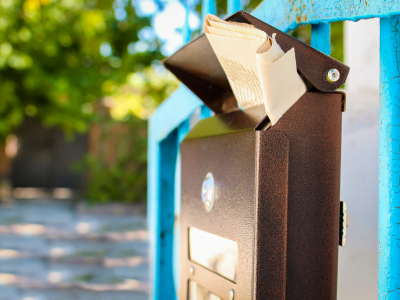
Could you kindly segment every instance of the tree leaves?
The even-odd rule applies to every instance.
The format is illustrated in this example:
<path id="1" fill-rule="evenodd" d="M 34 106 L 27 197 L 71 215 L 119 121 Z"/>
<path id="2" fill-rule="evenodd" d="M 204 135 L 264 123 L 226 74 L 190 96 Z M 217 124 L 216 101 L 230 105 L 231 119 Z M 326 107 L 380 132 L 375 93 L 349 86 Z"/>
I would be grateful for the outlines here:
<path id="1" fill-rule="evenodd" d="M 98 1 L 66 0 L 5 0 L 0 2 L 0 96 L 2 100 L 0 107 L 0 139 L 4 137 L 23 121 L 25 116 L 37 116 L 50 126 L 59 126 L 69 133 L 86 131 L 89 127 L 89 121 L 95 119 L 96 110 L 92 109 L 107 96 L 121 98 L 121 94 L 127 94 L 128 77 L 147 68 L 140 76 L 150 76 L 146 81 L 146 86 L 133 86 L 137 100 L 132 107 L 148 106 L 150 110 L 165 98 L 170 90 L 167 86 L 174 81 L 170 78 L 164 80 L 165 74 L 156 80 L 158 88 L 152 89 L 150 77 L 155 78 L 149 69 L 152 62 L 163 58 L 159 50 L 160 43 L 155 34 L 151 34 L 151 17 L 137 15 L 136 9 L 129 1 L 119 0 L 115 1 L 107 0 Z M 135 113 L 131 108 L 127 113 L 147 117 L 149 113 Z M 113 90 L 103 89 L 111 83 Z"/>

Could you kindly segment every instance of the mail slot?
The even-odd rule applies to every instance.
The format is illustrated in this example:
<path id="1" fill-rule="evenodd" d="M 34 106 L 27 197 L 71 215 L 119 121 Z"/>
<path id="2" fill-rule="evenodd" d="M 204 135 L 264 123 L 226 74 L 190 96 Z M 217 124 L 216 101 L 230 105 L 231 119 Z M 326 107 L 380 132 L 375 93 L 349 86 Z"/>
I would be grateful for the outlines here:
<path id="1" fill-rule="evenodd" d="M 285 52 L 295 47 L 298 72 L 309 89 L 272 127 L 265 127 L 268 122 L 264 107 L 258 106 L 239 110 L 227 78 L 205 35 L 201 35 L 164 61 L 164 65 L 208 106 L 214 111 L 215 115 L 196 124 L 181 144 L 181 167 L 180 276 L 179 296 L 181 300 L 232 299 L 244 300 L 255 299 L 336 299 L 340 208 L 340 182 L 341 124 L 345 101 L 345 94 L 335 91 L 344 83 L 350 68 L 244 12 L 240 11 L 228 18 L 229 21 L 251 24 L 270 35 L 274 34 Z M 329 81 L 328 72 L 333 69 L 340 73 L 340 79 L 334 82 Z"/>

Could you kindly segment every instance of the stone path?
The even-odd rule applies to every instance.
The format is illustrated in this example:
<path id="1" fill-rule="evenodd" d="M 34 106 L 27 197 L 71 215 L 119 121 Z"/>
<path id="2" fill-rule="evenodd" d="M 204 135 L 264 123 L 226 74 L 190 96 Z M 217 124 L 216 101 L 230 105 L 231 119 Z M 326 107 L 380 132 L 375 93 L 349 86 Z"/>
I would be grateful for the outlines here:
<path id="1" fill-rule="evenodd" d="M 0 300 L 132 300 L 148 299 L 149 281 L 148 245 L 145 214 L 143 207 L 125 206 L 112 206 L 88 208 L 66 200 L 52 200 L 14 200 L 0 204 Z"/>

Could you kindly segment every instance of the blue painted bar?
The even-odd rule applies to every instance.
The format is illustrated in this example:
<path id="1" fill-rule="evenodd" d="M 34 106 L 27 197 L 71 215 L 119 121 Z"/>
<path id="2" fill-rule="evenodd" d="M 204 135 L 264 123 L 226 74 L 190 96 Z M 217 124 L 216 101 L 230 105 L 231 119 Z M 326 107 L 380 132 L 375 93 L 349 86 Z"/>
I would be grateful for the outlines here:
<path id="1" fill-rule="evenodd" d="M 379 178 L 379 281 L 378 288 L 380 300 L 394 300 L 400 299 L 400 55 L 399 51 L 400 47 L 400 16 L 381 19 L 380 24 L 380 136 L 379 153 L 380 157 Z"/>
<path id="2" fill-rule="evenodd" d="M 178 147 L 178 133 L 175 129 L 169 136 L 160 143 L 159 175 L 160 185 L 157 217 L 159 221 L 158 226 L 158 239 L 157 256 L 156 254 L 158 268 L 157 272 L 161 280 L 158 281 L 158 285 L 156 293 L 156 299 L 175 299 L 176 295 L 174 287 L 173 270 L 173 260 L 174 220 L 175 216 L 174 212 L 175 178 L 175 171 Z"/>
<path id="3" fill-rule="evenodd" d="M 206 0 L 202 1 L 202 11 L 201 18 L 202 16 L 201 22 L 203 22 L 207 14 L 211 14 L 216 15 L 217 8 L 215 0 Z"/>
<path id="4" fill-rule="evenodd" d="M 331 53 L 331 44 L 330 40 L 331 34 L 331 28 L 330 23 L 326 24 L 327 23 L 321 23 L 317 24 L 313 24 L 312 26 L 311 35 L 311 46 L 320 51 L 328 55 L 332 54 Z"/>
<path id="5" fill-rule="evenodd" d="M 173 269 L 172 265 L 173 257 L 172 251 L 173 235 L 174 213 L 174 177 L 176 160 L 177 144 L 177 131 L 175 130 L 165 139 L 160 143 L 155 142 L 150 139 L 149 144 L 149 183 L 148 192 L 149 196 L 148 203 L 148 211 L 149 237 L 151 246 L 150 255 L 152 261 L 151 268 L 152 283 L 151 288 L 151 295 L 152 299 L 174 299 L 175 295 L 175 291 L 173 281 Z"/>
<path id="6" fill-rule="evenodd" d="M 317 1 L 301 0 L 286 1 L 278 0 L 268 0 L 263 2 L 251 13 L 256 17 L 273 26 L 285 32 L 294 29 L 301 24 L 306 24 L 329 23 L 336 21 L 350 20 L 355 21 L 362 19 L 377 17 L 388 17 L 400 14 L 400 1 L 396 0 L 377 0 L 371 1 L 349 0 L 344 1 L 332 0 Z"/>
<path id="7" fill-rule="evenodd" d="M 236 12 L 243 9 L 242 5 L 241 0 L 228 0 L 227 5 L 227 14 L 230 15 L 231 15 Z"/>
<path id="8" fill-rule="evenodd" d="M 184 44 L 188 43 L 191 39 L 191 32 L 189 24 L 189 16 L 190 12 L 189 1 L 187 1 L 185 5 L 186 14 L 185 18 L 185 22 L 182 31 L 183 40 Z"/>
<path id="9" fill-rule="evenodd" d="M 150 138 L 158 142 L 162 140 L 178 127 L 181 123 L 187 119 L 199 108 L 203 105 L 203 102 L 196 96 L 185 86 L 182 83 L 177 90 L 159 106 L 151 118 L 149 126 L 149 134 Z"/>

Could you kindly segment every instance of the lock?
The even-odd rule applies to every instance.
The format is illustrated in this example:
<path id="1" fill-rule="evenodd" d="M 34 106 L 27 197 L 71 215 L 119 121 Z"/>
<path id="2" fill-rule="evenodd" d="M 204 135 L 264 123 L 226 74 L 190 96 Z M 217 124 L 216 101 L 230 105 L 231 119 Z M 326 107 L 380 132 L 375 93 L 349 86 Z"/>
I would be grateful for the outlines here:
<path id="1" fill-rule="evenodd" d="M 181 144 L 181 179 L 180 252 L 180 285 L 179 296 L 180 300 L 202 300 L 217 299 L 252 300 L 270 299 L 335 300 L 337 291 L 338 238 L 340 234 L 340 173 L 341 127 L 344 93 L 335 92 L 345 81 L 350 68 L 339 62 L 244 12 L 239 11 L 226 20 L 250 24 L 271 36 L 276 32 L 276 38 L 284 53 L 295 47 L 297 70 L 310 88 L 272 127 L 263 105 L 239 109 L 226 75 L 205 35 L 200 35 L 163 62 L 165 66 L 212 110 L 216 115 L 198 122 L 191 130 Z M 320 66 L 326 66 L 338 72 L 327 79 L 326 69 Z"/>
<path id="2" fill-rule="evenodd" d="M 215 199 L 215 194 L 214 179 L 212 173 L 207 173 L 207 174 L 203 182 L 202 189 L 202 200 L 206 210 L 209 212 L 213 208 Z"/>

